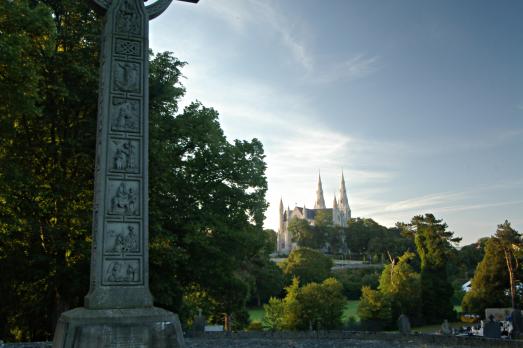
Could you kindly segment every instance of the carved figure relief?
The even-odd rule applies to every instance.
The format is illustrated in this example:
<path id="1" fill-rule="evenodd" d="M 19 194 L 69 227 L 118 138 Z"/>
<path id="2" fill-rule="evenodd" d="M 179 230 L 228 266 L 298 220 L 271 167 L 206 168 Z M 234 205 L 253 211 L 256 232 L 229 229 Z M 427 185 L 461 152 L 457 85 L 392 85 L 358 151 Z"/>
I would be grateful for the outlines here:
<path id="1" fill-rule="evenodd" d="M 137 173 L 139 170 L 138 149 L 139 145 L 138 141 L 132 140 L 112 140 L 111 147 L 111 154 L 112 158 L 111 171 L 121 171 L 133 173 Z"/>
<path id="2" fill-rule="evenodd" d="M 140 65 L 137 63 L 118 61 L 115 63 L 114 80 L 115 86 L 117 90 L 125 92 L 134 93 L 140 92 Z"/>
<path id="3" fill-rule="evenodd" d="M 124 33 L 140 34 L 140 30 L 141 26 L 139 14 L 135 6 L 131 0 L 124 0 L 118 10 L 116 21 L 116 31 Z"/>
<path id="4" fill-rule="evenodd" d="M 113 260 L 108 262 L 108 265 L 105 272 L 105 278 L 106 282 L 111 283 L 125 283 L 140 282 L 140 273 L 139 264 L 138 260 Z"/>
<path id="5" fill-rule="evenodd" d="M 130 99 L 118 98 L 113 98 L 113 109 L 112 114 L 111 129 L 114 131 L 139 132 L 139 101 Z"/>
<path id="6" fill-rule="evenodd" d="M 132 216 L 139 216 L 138 187 L 138 182 L 129 182 L 121 181 L 114 190 L 114 181 L 111 187 L 111 191 L 110 195 L 111 199 L 110 204 L 110 209 L 109 213 L 114 214 Z"/>
<path id="7" fill-rule="evenodd" d="M 108 223 L 108 231 L 106 235 L 104 248 L 107 253 L 117 253 L 121 254 L 130 253 L 137 253 L 140 251 L 139 240 L 139 224 L 135 223 Z"/>

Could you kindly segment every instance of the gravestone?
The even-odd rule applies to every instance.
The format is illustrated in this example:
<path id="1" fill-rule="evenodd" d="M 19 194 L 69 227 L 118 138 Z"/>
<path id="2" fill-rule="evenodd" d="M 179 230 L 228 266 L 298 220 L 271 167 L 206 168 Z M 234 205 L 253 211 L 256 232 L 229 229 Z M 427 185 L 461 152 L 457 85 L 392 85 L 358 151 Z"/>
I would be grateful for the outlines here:
<path id="1" fill-rule="evenodd" d="M 407 335 L 411 333 L 411 325 L 409 320 L 407 316 L 403 314 L 401 314 L 398 319 L 397 323 L 399 332 L 404 335 Z"/>
<path id="2" fill-rule="evenodd" d="M 203 316 L 202 311 L 200 308 L 199 311 L 198 315 L 195 316 L 192 327 L 192 330 L 194 334 L 200 334 L 204 332 L 205 330 L 206 323 L 206 319 L 204 315 Z"/>
<path id="3" fill-rule="evenodd" d="M 519 338 L 520 335 L 523 330 L 523 319 L 521 316 L 521 310 L 519 309 L 514 309 L 511 314 L 512 320 L 512 338 Z"/>
<path id="4" fill-rule="evenodd" d="M 492 314 L 487 321 L 485 321 L 483 328 L 483 336 L 489 338 L 501 338 L 501 330 L 499 322 L 495 321 L 494 322 L 494 317 Z"/>
<path id="5" fill-rule="evenodd" d="M 447 319 L 445 319 L 441 326 L 441 333 L 444 335 L 448 335 L 452 334 L 452 329 L 450 327 Z"/>
<path id="6" fill-rule="evenodd" d="M 178 315 L 153 306 L 153 298 L 149 290 L 148 241 L 148 109 L 148 21 L 158 16 L 167 9 L 172 0 L 159 0 L 145 7 L 143 0 L 93 0 L 99 9 L 105 13 L 100 67 L 95 174 L 90 282 L 90 289 L 84 301 L 84 307 L 64 312 L 58 321 L 53 342 L 53 348 L 114 347 L 184 347 L 184 342 Z M 195 3 L 199 0 L 181 0 Z"/>

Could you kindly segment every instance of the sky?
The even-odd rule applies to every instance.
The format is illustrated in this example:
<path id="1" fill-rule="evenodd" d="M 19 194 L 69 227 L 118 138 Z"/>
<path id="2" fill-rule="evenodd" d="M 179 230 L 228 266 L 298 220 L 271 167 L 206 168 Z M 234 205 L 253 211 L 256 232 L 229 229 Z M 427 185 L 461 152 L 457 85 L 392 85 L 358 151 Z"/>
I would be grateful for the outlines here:
<path id="1" fill-rule="evenodd" d="M 462 245 L 475 242 L 478 238 L 494 234 L 497 226 L 508 219 L 516 230 L 523 232 L 523 19 L 523 1 L 517 0 L 226 0 L 202 0 L 197 4 L 176 1 L 159 17 L 150 23 L 150 46 L 155 52 L 170 51 L 187 64 L 182 71 L 187 92 L 181 107 L 196 99 L 220 112 L 220 122 L 229 141 L 257 138 L 263 143 L 266 155 L 268 188 L 265 228 L 278 229 L 278 206 L 281 197 L 285 206 L 314 206 L 317 178 L 320 170 L 327 207 L 331 207 L 343 170 L 353 217 L 367 217 L 389 227 L 399 221 L 408 222 L 413 216 L 430 212 L 447 223 L 451 231 L 463 238 Z"/>

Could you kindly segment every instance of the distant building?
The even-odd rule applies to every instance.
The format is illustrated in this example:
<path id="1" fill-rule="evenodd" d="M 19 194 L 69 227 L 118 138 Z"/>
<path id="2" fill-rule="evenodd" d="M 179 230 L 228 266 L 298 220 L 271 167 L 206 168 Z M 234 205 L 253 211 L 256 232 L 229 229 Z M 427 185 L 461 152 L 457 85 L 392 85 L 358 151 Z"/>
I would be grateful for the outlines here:
<path id="1" fill-rule="evenodd" d="M 346 227 L 348 221 L 351 217 L 351 212 L 348 200 L 345 182 L 343 173 L 342 173 L 340 186 L 338 195 L 338 199 L 334 196 L 332 208 L 326 208 L 322 186 L 321 175 L 318 175 L 318 182 L 314 209 L 309 209 L 304 206 L 300 207 L 297 206 L 292 210 L 288 207 L 285 211 L 282 198 L 280 201 L 279 208 L 279 224 L 277 238 L 277 252 L 281 254 L 287 254 L 295 247 L 295 243 L 292 242 L 290 234 L 288 230 L 288 225 L 292 218 L 305 219 L 313 226 L 316 214 L 320 211 L 325 211 L 332 213 L 333 223 L 335 226 Z"/>

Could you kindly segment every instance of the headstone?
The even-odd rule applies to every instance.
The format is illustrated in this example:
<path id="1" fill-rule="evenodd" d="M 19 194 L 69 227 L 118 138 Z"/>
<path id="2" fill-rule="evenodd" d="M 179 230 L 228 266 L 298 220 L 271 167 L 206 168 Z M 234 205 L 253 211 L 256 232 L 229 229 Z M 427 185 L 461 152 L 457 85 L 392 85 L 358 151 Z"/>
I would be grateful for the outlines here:
<path id="1" fill-rule="evenodd" d="M 448 335 L 452 334 L 452 331 L 450 327 L 447 319 L 445 319 L 441 326 L 441 333 L 444 335 Z"/>
<path id="2" fill-rule="evenodd" d="M 402 313 L 399 317 L 397 322 L 398 326 L 399 332 L 404 335 L 407 335 L 411 333 L 411 325 L 409 320 L 407 316 L 403 314 Z"/>
<path id="3" fill-rule="evenodd" d="M 494 322 L 494 317 L 495 316 L 491 315 L 488 321 L 485 321 L 483 329 L 483 336 L 489 338 L 501 338 L 501 330 L 499 322 L 495 321 Z"/>
<path id="4" fill-rule="evenodd" d="M 204 315 L 202 315 L 202 311 L 200 308 L 199 311 L 198 315 L 195 316 L 193 323 L 192 329 L 193 333 L 200 334 L 198 333 L 203 333 L 205 330 L 206 323 L 206 319 Z"/>
<path id="5" fill-rule="evenodd" d="M 183 347 L 184 343 L 179 320 L 176 314 L 154 307 L 149 287 L 148 238 L 148 109 L 148 28 L 149 20 L 159 16 L 173 0 L 158 0 L 151 5 L 145 7 L 143 0 L 92 0 L 105 14 L 100 69 L 95 174 L 90 289 L 84 301 L 85 306 L 63 313 L 58 322 L 53 343 L 53 348 L 110 347 Z M 199 0 L 182 0 L 192 2 Z"/>
<path id="6" fill-rule="evenodd" d="M 511 314 L 513 330 L 512 331 L 512 338 L 518 338 L 521 334 L 523 330 L 523 320 L 522 316 L 521 311 L 520 309 L 514 309 Z"/>

